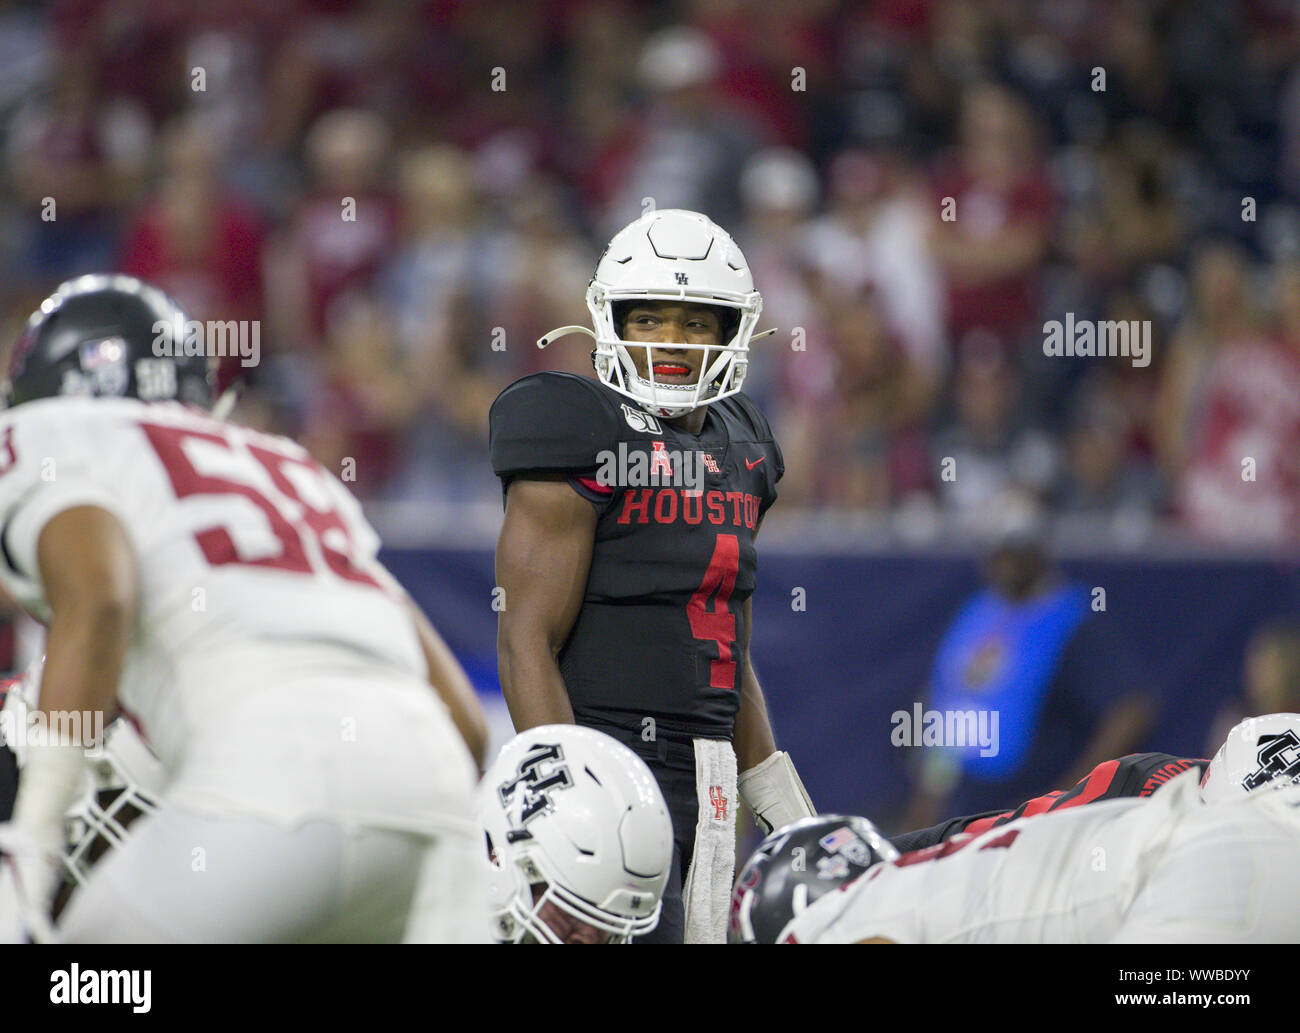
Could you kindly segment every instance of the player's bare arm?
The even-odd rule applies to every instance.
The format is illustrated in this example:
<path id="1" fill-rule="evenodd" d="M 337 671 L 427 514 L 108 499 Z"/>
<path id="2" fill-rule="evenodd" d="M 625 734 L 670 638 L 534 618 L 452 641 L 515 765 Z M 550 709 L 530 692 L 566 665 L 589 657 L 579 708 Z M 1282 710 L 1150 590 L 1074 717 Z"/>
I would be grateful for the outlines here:
<path id="1" fill-rule="evenodd" d="M 777 751 L 762 691 L 753 669 L 749 649 L 752 626 L 752 600 L 747 599 L 744 604 L 745 640 L 743 646 L 744 665 L 741 677 L 741 700 L 735 723 L 734 747 L 736 751 L 738 770 L 746 771 L 764 762 Z"/>
<path id="2" fill-rule="evenodd" d="M 117 517 L 100 507 L 81 506 L 68 509 L 52 518 L 41 533 L 38 544 L 38 563 L 51 613 L 48 632 L 40 706 L 45 711 L 109 711 L 113 708 L 137 606 L 138 581 L 134 554 L 126 534 Z"/>
<path id="3" fill-rule="evenodd" d="M 452 719 L 481 772 L 487 759 L 488 733 L 486 719 L 474 689 L 459 662 L 418 605 L 407 595 L 407 603 L 429 671 L 429 681 L 450 712 Z"/>
<path id="4" fill-rule="evenodd" d="M 44 672 L 39 708 L 43 712 L 102 713 L 113 708 L 137 609 L 138 583 L 134 553 L 119 519 L 103 508 L 79 505 L 55 515 L 42 530 L 37 543 L 37 561 L 50 611 Z M 106 715 L 100 722 L 81 720 L 81 741 L 52 741 L 30 751 L 14 808 L 13 823 L 25 831 L 49 856 L 62 847 L 63 815 L 77 794 L 83 769 L 83 747 L 92 745 L 93 730 L 109 721 Z M 39 884 L 31 899 L 46 900 L 53 884 L 53 872 L 47 869 L 34 876 Z M 51 724 L 75 731 L 75 723 Z"/>
<path id="5" fill-rule="evenodd" d="M 498 624 L 498 660 L 501 685 L 516 731 L 544 724 L 573 723 L 574 715 L 556 659 L 580 611 L 590 569 L 597 516 L 594 506 L 575 492 L 565 479 L 519 479 L 510 484 L 503 525 L 496 552 L 496 581 L 504 591 L 504 605 Z"/>
<path id="6" fill-rule="evenodd" d="M 754 671 L 750 653 L 752 633 L 752 598 L 743 603 L 744 639 L 742 647 L 741 698 L 735 721 L 733 741 L 739 776 L 739 791 L 760 825 L 769 832 L 799 818 L 814 815 L 816 811 L 788 755 L 777 750 L 762 691 Z"/>
<path id="7" fill-rule="evenodd" d="M 763 829 L 769 832 L 802 818 L 814 815 L 816 811 L 788 753 L 776 749 L 761 689 L 753 672 L 749 657 L 749 637 L 751 601 L 747 599 L 744 605 L 746 629 L 746 640 L 744 646 L 745 666 L 741 678 L 741 699 L 736 718 L 733 742 L 739 774 L 738 787 L 741 796 Z"/>

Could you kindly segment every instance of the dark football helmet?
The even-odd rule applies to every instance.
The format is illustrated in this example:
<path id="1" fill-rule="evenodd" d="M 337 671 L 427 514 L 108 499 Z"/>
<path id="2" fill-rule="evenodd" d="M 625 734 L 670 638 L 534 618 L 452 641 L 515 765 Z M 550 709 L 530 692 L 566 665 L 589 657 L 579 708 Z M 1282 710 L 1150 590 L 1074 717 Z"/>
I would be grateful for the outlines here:
<path id="1" fill-rule="evenodd" d="M 775 943 L 786 925 L 821 896 L 854 880 L 878 862 L 894 860 L 900 854 L 869 820 L 856 816 L 824 815 L 801 819 L 771 833 L 745 863 L 734 885 L 728 928 L 728 943 Z"/>
<path id="2" fill-rule="evenodd" d="M 11 353 L 3 395 L 7 407 L 36 399 L 64 395 L 131 397 L 149 401 L 175 400 L 211 409 L 212 387 L 208 359 L 202 354 L 184 354 L 187 317 L 176 302 L 158 288 L 124 275 L 90 274 L 65 282 L 34 311 Z"/>

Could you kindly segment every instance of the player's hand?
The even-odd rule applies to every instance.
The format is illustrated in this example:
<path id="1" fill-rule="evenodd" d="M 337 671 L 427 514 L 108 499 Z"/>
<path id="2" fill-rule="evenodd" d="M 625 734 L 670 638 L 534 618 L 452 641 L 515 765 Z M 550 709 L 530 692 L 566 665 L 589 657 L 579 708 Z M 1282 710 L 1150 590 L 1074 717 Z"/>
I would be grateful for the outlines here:
<path id="1" fill-rule="evenodd" d="M 0 943 L 55 942 L 56 936 L 49 915 L 49 905 L 59 880 L 60 860 L 45 853 L 26 830 L 10 822 L 0 824 Z"/>

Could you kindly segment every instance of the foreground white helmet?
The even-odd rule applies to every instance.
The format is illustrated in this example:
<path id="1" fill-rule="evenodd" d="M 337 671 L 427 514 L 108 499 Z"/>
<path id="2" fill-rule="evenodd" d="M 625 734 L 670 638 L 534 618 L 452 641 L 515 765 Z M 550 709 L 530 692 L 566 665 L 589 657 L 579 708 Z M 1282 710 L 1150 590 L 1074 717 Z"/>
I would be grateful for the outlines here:
<path id="1" fill-rule="evenodd" d="M 1240 797 L 1267 784 L 1281 785 L 1300 782 L 1300 714 L 1282 713 L 1245 719 L 1233 728 L 1209 765 L 1201 782 L 1202 797 L 1208 804 Z"/>
<path id="2" fill-rule="evenodd" d="M 61 859 L 67 876 L 76 885 L 84 884 L 92 866 L 107 850 L 121 846 L 128 838 L 128 826 L 139 816 L 155 813 L 165 780 L 164 767 L 127 720 L 120 717 L 107 726 L 100 746 L 86 752 L 86 763 L 78 798 L 64 815 L 65 838 L 68 845 Z M 38 705 L 44 658 L 40 657 L 8 684 L 3 705 L 10 728 L 24 729 Z M 21 770 L 26 761 L 26 737 L 18 735 L 11 744 Z"/>
<path id="3" fill-rule="evenodd" d="M 500 942 L 565 942 L 544 920 L 544 913 L 556 907 L 568 917 L 611 935 L 610 943 L 651 932 L 658 923 L 662 894 L 669 876 L 673 844 L 671 822 L 660 789 L 646 765 L 626 747 L 600 732 L 572 725 L 550 725 L 530 729 L 509 741 L 478 786 L 477 813 L 487 835 L 490 856 L 489 895 L 493 937 Z"/>
<path id="4" fill-rule="evenodd" d="M 65 815 L 65 828 L 69 845 L 63 857 L 64 867 L 74 882 L 83 886 L 93 864 L 109 849 L 120 847 L 127 839 L 129 826 L 136 818 L 156 812 L 165 779 L 162 764 L 127 721 L 120 717 L 107 728 L 102 748 L 87 753 L 88 781 L 81 796 Z"/>
<path id="5" fill-rule="evenodd" d="M 560 327 L 537 341 L 541 348 L 567 333 L 586 333 L 597 341 L 593 359 L 597 375 L 603 383 L 640 404 L 653 415 L 671 419 L 740 391 L 747 371 L 749 346 L 763 303 L 743 254 L 727 232 L 700 213 L 675 208 L 647 212 L 615 235 L 599 260 L 585 298 L 596 332 L 577 326 Z M 680 343 L 672 347 L 705 351 L 699 378 L 693 385 L 656 381 L 651 363 L 646 363 L 648 379 L 638 375 L 628 348 L 646 346 L 628 343 L 619 335 L 616 305 L 648 300 L 690 302 L 724 308 L 722 347 Z"/>

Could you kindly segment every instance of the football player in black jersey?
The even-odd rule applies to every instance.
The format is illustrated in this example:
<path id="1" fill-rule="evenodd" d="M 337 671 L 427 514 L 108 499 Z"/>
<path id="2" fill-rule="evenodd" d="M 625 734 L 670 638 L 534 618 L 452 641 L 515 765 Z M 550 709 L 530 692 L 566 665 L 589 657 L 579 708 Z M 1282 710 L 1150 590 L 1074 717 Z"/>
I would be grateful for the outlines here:
<path id="1" fill-rule="evenodd" d="M 490 455 L 505 492 L 505 517 L 495 557 L 501 600 L 498 646 L 500 680 L 516 729 L 572 721 L 610 734 L 643 757 L 661 784 L 674 824 L 674 867 L 654 941 L 723 941 L 733 863 L 736 792 L 769 830 L 814 812 L 788 755 L 777 750 L 749 653 L 756 568 L 755 537 L 783 472 L 783 460 L 765 416 L 741 391 L 761 301 L 742 253 L 726 232 L 698 213 L 667 209 L 648 213 L 612 238 L 586 292 L 595 328 L 565 327 L 538 341 L 542 348 L 564 333 L 583 332 L 596 339 L 593 361 L 598 380 L 554 372 L 527 376 L 503 390 L 490 411 Z"/>

